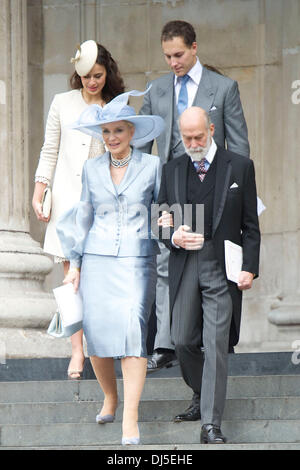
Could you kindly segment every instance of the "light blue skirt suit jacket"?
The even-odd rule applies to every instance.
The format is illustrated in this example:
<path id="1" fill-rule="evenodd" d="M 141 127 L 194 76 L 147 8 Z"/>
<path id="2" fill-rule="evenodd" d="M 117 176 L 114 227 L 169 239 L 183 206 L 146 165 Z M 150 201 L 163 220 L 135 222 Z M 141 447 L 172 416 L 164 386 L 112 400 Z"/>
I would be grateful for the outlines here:
<path id="1" fill-rule="evenodd" d="M 86 161 L 83 167 L 81 200 L 78 204 L 64 214 L 58 221 L 57 232 L 66 258 L 70 260 L 70 266 L 81 266 L 80 289 L 84 307 L 83 328 L 87 343 L 88 354 L 91 356 L 120 358 L 128 356 L 147 357 L 146 346 L 147 326 L 152 304 L 155 297 L 156 275 L 156 256 L 159 252 L 157 241 L 151 233 L 151 204 L 156 201 L 160 187 L 161 165 L 159 157 L 143 153 L 134 147 L 132 156 L 122 181 L 118 186 L 113 183 L 110 173 L 110 156 L 108 152 L 101 156 Z"/>

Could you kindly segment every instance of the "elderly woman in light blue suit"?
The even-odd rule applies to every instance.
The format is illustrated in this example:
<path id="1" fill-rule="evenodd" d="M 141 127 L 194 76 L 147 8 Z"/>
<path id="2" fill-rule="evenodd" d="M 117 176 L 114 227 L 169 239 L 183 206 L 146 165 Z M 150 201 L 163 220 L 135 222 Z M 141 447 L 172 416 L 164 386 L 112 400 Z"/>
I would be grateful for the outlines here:
<path id="1" fill-rule="evenodd" d="M 63 282 L 73 282 L 75 289 L 79 288 L 82 296 L 84 310 L 83 325 L 88 351 L 94 371 L 105 397 L 102 409 L 95 420 L 102 424 L 114 421 L 118 400 L 113 358 L 121 358 L 124 387 L 124 406 L 122 428 L 123 433 L 122 444 L 136 444 L 140 442 L 138 423 L 138 406 L 146 375 L 146 342 L 148 318 L 155 295 L 156 275 L 156 255 L 159 251 L 157 243 L 151 236 L 151 205 L 157 198 L 160 186 L 161 166 L 159 157 L 143 153 L 133 146 L 142 145 L 161 133 L 165 125 L 159 116 L 137 116 L 133 108 L 127 105 L 129 95 L 138 95 L 142 93 L 133 91 L 118 96 L 103 108 L 93 105 L 83 112 L 77 123 L 72 126 L 95 137 L 102 138 L 108 150 L 105 154 L 85 162 L 82 175 L 83 186 L 80 203 L 66 213 L 57 223 L 57 230 L 66 258 L 70 260 L 70 270 Z"/>

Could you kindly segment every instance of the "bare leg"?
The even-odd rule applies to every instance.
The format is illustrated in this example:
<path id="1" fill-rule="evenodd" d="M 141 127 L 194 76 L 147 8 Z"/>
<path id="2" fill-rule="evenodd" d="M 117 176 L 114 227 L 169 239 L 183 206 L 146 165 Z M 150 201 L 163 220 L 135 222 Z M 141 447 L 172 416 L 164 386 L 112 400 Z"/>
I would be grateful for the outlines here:
<path id="1" fill-rule="evenodd" d="M 74 372 L 68 372 L 68 374 L 72 379 L 76 379 L 80 378 L 81 373 L 80 373 L 83 369 L 84 360 L 83 343 L 83 331 L 82 329 L 71 336 L 72 356 L 69 364 L 68 371 L 76 371 Z M 64 275 L 65 277 L 69 269 L 69 262 L 64 262 Z"/>
<path id="2" fill-rule="evenodd" d="M 131 438 L 132 437 L 139 437 L 138 424 L 138 410 L 140 398 L 142 393 L 145 381 L 147 364 L 147 359 L 140 357 L 126 357 L 121 360 L 122 370 L 123 375 L 124 393 L 123 427 L 123 437 Z"/>
<path id="3" fill-rule="evenodd" d="M 100 413 L 101 415 L 105 415 L 109 414 L 114 415 L 118 404 L 117 385 L 114 366 L 114 360 L 111 358 L 100 358 L 96 356 L 91 356 L 90 359 L 92 366 L 98 382 L 104 394 L 104 401 L 102 409 Z"/>

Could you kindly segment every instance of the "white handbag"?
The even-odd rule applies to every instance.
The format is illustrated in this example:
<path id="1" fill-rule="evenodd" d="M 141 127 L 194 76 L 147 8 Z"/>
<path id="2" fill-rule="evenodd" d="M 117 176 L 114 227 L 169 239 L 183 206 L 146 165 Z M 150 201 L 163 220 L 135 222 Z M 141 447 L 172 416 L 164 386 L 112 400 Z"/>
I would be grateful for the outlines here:
<path id="1" fill-rule="evenodd" d="M 50 216 L 51 209 L 52 203 L 52 195 L 50 186 L 47 186 L 44 190 L 42 200 L 42 212 L 44 217 L 47 218 Z"/>
<path id="2" fill-rule="evenodd" d="M 57 304 L 58 309 L 51 321 L 47 331 L 51 335 L 55 337 L 67 337 L 71 336 L 82 328 L 83 312 L 82 298 L 79 292 L 75 293 L 72 282 L 53 289 L 53 291 Z"/>

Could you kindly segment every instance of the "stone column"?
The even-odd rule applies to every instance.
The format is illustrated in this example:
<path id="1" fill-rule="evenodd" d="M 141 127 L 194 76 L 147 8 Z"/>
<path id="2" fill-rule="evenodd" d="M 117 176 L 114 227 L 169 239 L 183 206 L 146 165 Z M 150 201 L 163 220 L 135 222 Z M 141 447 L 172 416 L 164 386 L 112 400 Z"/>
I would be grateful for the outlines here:
<path id="1" fill-rule="evenodd" d="M 100 42 L 99 20 L 100 16 L 100 0 L 80 0 L 80 43 L 87 40 L 92 39 L 96 40 L 96 41 Z"/>
<path id="2" fill-rule="evenodd" d="M 1 178 L 0 195 L 0 344 L 4 344 L 7 357 L 21 357 L 43 355 L 39 346 L 43 344 L 42 333 L 39 329 L 45 330 L 55 310 L 54 297 L 43 289 L 44 278 L 52 270 L 52 261 L 43 252 L 39 244 L 32 239 L 29 233 L 29 216 L 30 200 L 28 151 L 27 60 L 27 0 L 0 0 L 1 13 L 0 18 L 0 170 Z"/>
<path id="3" fill-rule="evenodd" d="M 283 10 L 282 23 L 283 27 L 282 46 L 282 103 L 280 125 L 277 130 L 281 132 L 281 139 L 284 144 L 282 148 L 281 190 L 280 197 L 282 201 L 282 210 L 280 215 L 282 222 L 282 250 L 280 254 L 281 260 L 282 291 L 277 301 L 273 303 L 272 308 L 269 313 L 269 321 L 277 327 L 279 337 L 288 338 L 290 350 L 294 342 L 300 340 L 300 218 L 299 205 L 300 201 L 299 192 L 300 185 L 299 168 L 299 153 L 300 149 L 299 130 L 300 111 L 299 88 L 300 64 L 300 58 L 299 35 L 297 29 L 300 10 L 300 0 L 292 0 L 289 4 L 289 8 Z"/>
<path id="4" fill-rule="evenodd" d="M 299 135 L 300 104 L 293 103 L 292 96 L 294 90 L 291 85 L 300 77 L 300 55 L 297 25 L 300 11 L 300 0 L 290 0 L 288 10 L 283 0 L 275 2 L 267 0 L 259 2 L 237 2 L 237 18 L 233 28 L 237 34 L 237 53 L 232 49 L 230 53 L 230 63 L 236 70 L 228 69 L 228 75 L 238 80 L 249 130 L 251 154 L 255 164 L 258 193 L 268 209 L 260 216 L 260 224 L 262 235 L 260 277 L 255 281 L 252 289 L 244 293 L 240 341 L 235 352 L 274 351 L 292 351 L 294 342 L 300 339 L 300 267 L 299 157 L 300 144 Z M 219 52 L 216 57 L 211 50 L 211 57 L 222 65 L 221 59 L 228 60 L 222 48 L 216 48 L 217 35 L 210 44 Z M 223 44 L 227 45 L 232 32 L 223 21 L 222 28 Z M 247 17 L 248 27 L 242 30 L 242 13 Z M 238 70 L 236 61 L 244 67 Z M 254 47 L 246 47 L 250 42 Z M 205 40 L 198 42 L 206 45 Z"/>

